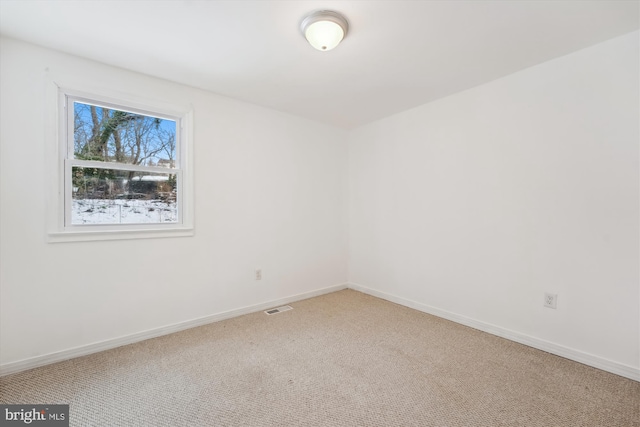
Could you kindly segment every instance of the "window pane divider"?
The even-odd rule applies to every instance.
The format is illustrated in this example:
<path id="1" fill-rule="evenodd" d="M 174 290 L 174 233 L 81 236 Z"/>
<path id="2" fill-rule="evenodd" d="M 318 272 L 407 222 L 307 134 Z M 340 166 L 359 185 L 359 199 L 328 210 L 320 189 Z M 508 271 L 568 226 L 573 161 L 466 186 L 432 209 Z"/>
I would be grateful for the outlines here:
<path id="1" fill-rule="evenodd" d="M 171 168 L 152 166 L 137 165 L 114 162 L 105 162 L 88 160 L 72 159 L 68 159 L 68 166 L 75 166 L 87 168 L 110 169 L 143 172 L 152 172 L 166 174 L 178 174 L 180 170 L 179 168 Z"/>

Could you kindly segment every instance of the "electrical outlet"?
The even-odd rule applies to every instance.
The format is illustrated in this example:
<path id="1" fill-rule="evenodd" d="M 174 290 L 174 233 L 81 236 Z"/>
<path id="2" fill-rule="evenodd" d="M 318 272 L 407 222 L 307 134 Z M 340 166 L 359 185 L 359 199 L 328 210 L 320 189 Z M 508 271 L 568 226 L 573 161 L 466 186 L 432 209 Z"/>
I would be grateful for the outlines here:
<path id="1" fill-rule="evenodd" d="M 557 294 L 545 293 L 544 298 L 544 307 L 555 309 L 557 308 Z"/>
<path id="2" fill-rule="evenodd" d="M 255 280 L 261 280 L 262 278 L 262 270 L 260 269 L 256 269 L 255 272 Z"/>

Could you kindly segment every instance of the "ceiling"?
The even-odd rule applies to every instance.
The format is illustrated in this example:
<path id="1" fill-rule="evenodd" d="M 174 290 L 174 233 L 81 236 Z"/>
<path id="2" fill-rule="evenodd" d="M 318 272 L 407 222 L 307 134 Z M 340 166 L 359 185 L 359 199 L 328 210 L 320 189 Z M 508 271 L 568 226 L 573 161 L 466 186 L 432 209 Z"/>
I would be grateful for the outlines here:
<path id="1" fill-rule="evenodd" d="M 352 128 L 507 75 L 516 71 L 638 29 L 639 1 L 518 0 L 490 1 L 477 0 L 467 1 L 314 1 L 296 0 L 192 1 L 48 0 L 44 1 L 0 0 L 0 32 L 4 35 L 135 71 L 204 89 L 227 96 L 344 128 Z M 307 12 L 330 8 L 340 12 L 349 19 L 350 31 L 340 46 L 329 52 L 315 51 L 300 34 L 299 24 Z"/>

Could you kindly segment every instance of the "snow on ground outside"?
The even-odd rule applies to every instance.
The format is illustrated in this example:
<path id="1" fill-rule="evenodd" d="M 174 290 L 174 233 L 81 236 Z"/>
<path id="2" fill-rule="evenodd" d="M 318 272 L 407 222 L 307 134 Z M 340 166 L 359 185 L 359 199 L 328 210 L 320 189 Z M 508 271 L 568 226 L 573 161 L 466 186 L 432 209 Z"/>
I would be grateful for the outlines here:
<path id="1" fill-rule="evenodd" d="M 72 224 L 128 224 L 151 223 L 173 223 L 177 222 L 177 208 L 175 202 L 167 202 L 159 200 L 99 199 L 74 199 L 72 203 Z"/>

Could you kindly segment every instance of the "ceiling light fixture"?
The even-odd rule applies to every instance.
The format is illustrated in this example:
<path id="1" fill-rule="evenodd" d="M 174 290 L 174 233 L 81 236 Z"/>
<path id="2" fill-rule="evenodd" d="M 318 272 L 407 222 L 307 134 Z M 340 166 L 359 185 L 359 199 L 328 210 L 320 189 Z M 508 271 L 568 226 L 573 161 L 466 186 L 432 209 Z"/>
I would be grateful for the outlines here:
<path id="1" fill-rule="evenodd" d="M 336 47 L 346 35 L 348 30 L 348 22 L 344 17 L 335 11 L 321 10 L 312 13 L 305 17 L 301 24 L 301 30 L 308 42 L 315 48 L 322 51 L 327 51 Z"/>

